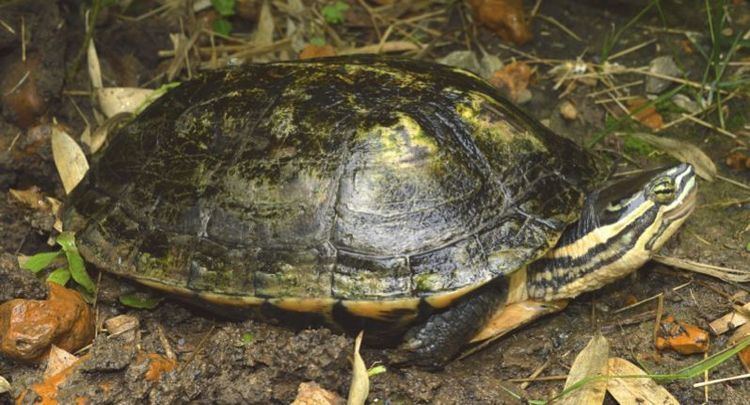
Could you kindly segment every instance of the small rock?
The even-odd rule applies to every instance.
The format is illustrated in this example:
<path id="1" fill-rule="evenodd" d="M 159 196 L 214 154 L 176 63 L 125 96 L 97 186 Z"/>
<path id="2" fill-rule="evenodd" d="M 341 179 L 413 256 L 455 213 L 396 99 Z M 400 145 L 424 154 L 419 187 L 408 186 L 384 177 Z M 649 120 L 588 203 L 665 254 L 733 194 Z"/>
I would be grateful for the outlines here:
<path id="1" fill-rule="evenodd" d="M 100 334 L 95 340 L 90 351 L 90 356 L 88 356 L 82 366 L 83 371 L 99 371 L 108 372 L 122 370 L 131 364 L 136 354 L 136 345 L 124 340 L 122 336 L 112 339 Z"/>
<path id="2" fill-rule="evenodd" d="M 659 329 L 656 344 L 657 349 L 662 350 L 671 349 L 683 355 L 698 353 L 704 353 L 708 351 L 709 345 L 709 336 L 707 332 L 696 326 L 675 320 L 672 316 L 667 316 L 662 322 Z"/>
<path id="3" fill-rule="evenodd" d="M 292 405 L 342 405 L 346 402 L 334 392 L 332 392 L 321 387 L 316 382 L 304 382 L 299 384 L 297 395 L 295 399 L 292 403 Z"/>
<path id="4" fill-rule="evenodd" d="M 469 50 L 461 50 L 452 52 L 438 60 L 439 63 L 464 69 L 478 74 L 481 70 L 480 61 L 474 52 Z"/>
<path id="5" fill-rule="evenodd" d="M 678 77 L 682 72 L 676 64 L 671 56 L 663 56 L 653 59 L 650 64 L 649 72 L 666 76 Z M 672 82 L 668 80 L 651 76 L 646 77 L 646 91 L 651 94 L 655 94 L 661 92 L 670 86 Z"/>
<path id="6" fill-rule="evenodd" d="M 691 113 L 696 113 L 701 109 L 697 103 L 685 95 L 683 94 L 677 94 L 672 97 L 672 101 L 679 107 Z"/>
<path id="7" fill-rule="evenodd" d="M 522 104 L 531 100 L 532 95 L 528 88 L 532 73 L 533 73 L 529 65 L 523 62 L 514 62 L 495 72 L 489 82 L 505 93 L 510 100 L 517 104 Z"/>
<path id="8" fill-rule="evenodd" d="M 43 282 L 36 278 L 33 273 L 19 268 L 17 257 L 9 253 L 2 253 L 0 256 L 0 280 L 2 280 L 2 286 L 0 289 L 0 302 L 8 301 L 15 298 L 39 299 L 43 299 L 47 296 L 47 291 Z"/>
<path id="9" fill-rule="evenodd" d="M 45 300 L 14 299 L 0 305 L 0 353 L 10 358 L 22 361 L 34 361 L 45 355 L 53 344 L 69 352 L 74 352 L 88 344 L 93 337 L 94 331 L 93 317 L 90 308 L 78 292 L 63 287 L 54 283 L 48 283 L 49 298 Z"/>
<path id="10" fill-rule="evenodd" d="M 572 102 L 566 100 L 562 104 L 559 109 L 561 116 L 567 120 L 571 121 L 575 120 L 578 116 L 578 112 L 575 106 Z"/>

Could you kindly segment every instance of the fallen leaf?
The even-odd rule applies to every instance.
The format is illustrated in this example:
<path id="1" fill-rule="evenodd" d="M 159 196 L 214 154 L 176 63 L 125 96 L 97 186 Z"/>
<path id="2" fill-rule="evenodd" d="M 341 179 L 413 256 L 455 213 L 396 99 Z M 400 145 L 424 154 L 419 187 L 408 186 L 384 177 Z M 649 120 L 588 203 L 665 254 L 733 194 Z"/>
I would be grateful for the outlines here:
<path id="1" fill-rule="evenodd" d="M 132 330 L 139 327 L 139 321 L 136 317 L 129 315 L 120 315 L 107 319 L 104 323 L 105 326 L 110 335 L 118 335 L 127 331 Z"/>
<path id="2" fill-rule="evenodd" d="M 10 120 L 22 128 L 30 128 L 46 110 L 47 106 L 37 84 L 37 76 L 40 69 L 40 58 L 33 54 L 24 61 L 19 60 L 6 66 L 0 79 L 0 108 L 8 113 Z"/>
<path id="3" fill-rule="evenodd" d="M 746 348 L 744 349 L 738 353 L 738 356 L 746 371 L 750 372 L 750 348 Z"/>
<path id="4" fill-rule="evenodd" d="M 679 405 L 677 399 L 673 396 L 663 387 L 658 384 L 651 378 L 611 378 L 607 380 L 607 390 L 615 399 L 620 404 L 624 405 L 628 404 Z M 608 370 L 610 376 L 625 376 L 646 375 L 646 373 L 637 366 L 626 360 L 621 358 L 610 358 L 608 361 Z"/>
<path id="5" fill-rule="evenodd" d="M 74 352 L 90 343 L 93 337 L 94 328 L 92 311 L 79 293 L 54 283 L 48 283 L 49 297 L 45 300 L 13 299 L 0 305 L 0 352 L 8 357 L 22 361 L 34 361 L 45 355 L 53 344 L 69 352 Z"/>
<path id="6" fill-rule="evenodd" d="M 47 365 L 44 373 L 44 377 L 47 378 L 59 373 L 74 364 L 79 359 L 76 356 L 54 345 L 51 345 L 49 354 L 47 358 Z"/>
<path id="7" fill-rule="evenodd" d="M 292 403 L 292 405 L 343 405 L 345 401 L 334 392 L 324 389 L 314 382 L 303 382 L 299 385 L 296 398 Z"/>
<path id="8" fill-rule="evenodd" d="M 307 44 L 303 50 L 299 53 L 299 59 L 307 59 L 327 57 L 335 56 L 336 52 L 334 48 L 330 45 L 326 44 L 327 45 L 320 46 L 313 44 Z"/>
<path id="9" fill-rule="evenodd" d="M 81 148 L 67 133 L 56 127 L 53 127 L 51 139 L 52 151 L 54 162 L 66 193 L 70 193 L 84 177 L 88 170 L 89 166 L 84 153 Z"/>
<path id="10" fill-rule="evenodd" d="M 0 376 L 0 394 L 7 392 L 9 392 L 11 388 L 11 386 L 10 384 L 4 377 Z"/>
<path id="11" fill-rule="evenodd" d="M 750 156 L 746 155 L 746 154 L 739 151 L 735 151 L 727 155 L 725 162 L 727 166 L 734 170 L 750 169 Z"/>
<path id="12" fill-rule="evenodd" d="M 96 90 L 103 88 L 103 83 L 99 59 L 98 54 L 96 50 L 94 38 L 90 38 L 87 49 L 87 53 L 88 71 L 90 80 L 93 88 Z"/>
<path id="13" fill-rule="evenodd" d="M 254 47 L 270 46 L 273 42 L 273 35 L 275 26 L 272 13 L 271 12 L 271 8 L 268 1 L 264 1 L 261 7 L 255 32 L 252 34 L 251 41 Z M 261 62 L 268 61 L 269 59 L 268 55 L 263 55 L 252 58 L 256 62 Z"/>
<path id="14" fill-rule="evenodd" d="M 367 368 L 360 354 L 360 348 L 363 337 L 363 332 L 360 332 L 355 341 L 355 345 L 352 362 L 352 378 L 348 394 L 347 405 L 364 405 L 369 393 L 369 378 Z"/>
<path id="15" fill-rule="evenodd" d="M 96 153 L 105 143 L 111 133 L 122 125 L 127 122 L 133 117 L 133 113 L 129 112 L 122 112 L 108 118 L 93 131 L 85 131 L 81 136 L 81 142 L 88 146 L 90 153 Z"/>
<path id="16" fill-rule="evenodd" d="M 633 117 L 644 125 L 654 130 L 660 129 L 664 124 L 662 116 L 659 114 L 653 106 L 642 107 L 649 101 L 643 98 L 637 98 L 628 101 L 628 109 Z"/>
<path id="17" fill-rule="evenodd" d="M 716 167 L 712 160 L 699 148 L 689 143 L 661 136 L 657 136 L 646 133 L 631 133 L 630 135 L 651 145 L 658 148 L 679 160 L 688 163 L 692 165 L 700 177 L 708 181 L 713 181 L 717 173 Z"/>
<path id="18" fill-rule="evenodd" d="M 565 389 L 567 389 L 583 379 L 596 376 L 607 375 L 608 367 L 607 361 L 609 354 L 609 344 L 605 337 L 598 332 L 589 342 L 585 348 L 578 355 L 572 365 L 565 383 Z M 574 405 L 581 404 L 602 404 L 606 393 L 607 381 L 603 379 L 601 380 L 591 381 L 579 387 L 560 399 L 557 403 Z"/>
<path id="19" fill-rule="evenodd" d="M 708 333 L 698 327 L 681 321 L 677 321 L 671 316 L 667 316 L 662 322 L 657 333 L 656 344 L 657 349 L 662 350 L 671 349 L 679 353 L 684 355 L 707 352 L 709 348 L 709 337 Z"/>
<path id="20" fill-rule="evenodd" d="M 133 113 L 143 104 L 148 101 L 155 90 L 150 89 L 130 87 L 109 87 L 107 88 L 96 89 L 96 93 L 100 108 L 106 117 L 110 118 L 122 113 Z"/>
<path id="21" fill-rule="evenodd" d="M 9 189 L 9 192 L 12 197 L 26 206 L 34 210 L 45 212 L 51 212 L 51 208 L 38 187 L 36 186 L 32 186 L 23 190 Z"/>
<path id="22" fill-rule="evenodd" d="M 720 335 L 730 330 L 746 324 L 748 321 L 748 317 L 741 312 L 750 312 L 750 302 L 741 307 L 741 311 L 734 310 L 710 322 L 709 326 L 712 332 L 716 335 Z"/>
<path id="23" fill-rule="evenodd" d="M 529 65 L 523 62 L 514 62 L 493 73 L 493 77 L 488 80 L 496 87 L 504 91 L 509 98 L 515 103 L 520 104 L 530 100 L 531 98 L 531 93 L 528 89 L 529 82 L 532 74 L 532 70 Z"/>
<path id="24" fill-rule="evenodd" d="M 511 41 L 518 45 L 528 42 L 532 37 L 526 21 L 522 0 L 469 0 L 468 2 L 474 14 L 478 21 L 493 31 L 506 41 Z"/>

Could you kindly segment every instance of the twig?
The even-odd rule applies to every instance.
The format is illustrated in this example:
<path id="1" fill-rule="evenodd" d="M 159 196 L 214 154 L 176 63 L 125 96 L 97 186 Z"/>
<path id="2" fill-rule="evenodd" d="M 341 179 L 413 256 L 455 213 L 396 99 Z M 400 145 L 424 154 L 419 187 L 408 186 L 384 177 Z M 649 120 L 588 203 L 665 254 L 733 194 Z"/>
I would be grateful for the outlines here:
<path id="1" fill-rule="evenodd" d="M 701 387 L 715 384 L 723 382 L 741 379 L 750 378 L 750 373 L 746 373 L 748 374 L 745 374 L 729 377 L 697 383 L 693 384 L 693 387 L 697 388 Z"/>
<path id="2" fill-rule="evenodd" d="M 652 39 L 633 46 L 624 50 L 620 51 L 609 57 L 608 56 L 608 61 L 615 59 L 636 51 L 642 48 L 652 44 L 656 42 L 656 39 Z"/>
<path id="3" fill-rule="evenodd" d="M 711 265 L 674 257 L 670 257 L 656 254 L 651 259 L 665 265 L 677 268 L 711 276 L 724 280 L 728 280 L 738 282 L 745 282 L 750 281 L 750 270 L 743 270 Z"/>
<path id="4" fill-rule="evenodd" d="M 716 174 L 716 178 L 717 178 L 723 181 L 727 182 L 736 186 L 750 191 L 750 186 L 741 182 L 732 179 L 721 175 Z"/>
<path id="5" fill-rule="evenodd" d="M 709 123 L 698 118 L 692 115 L 682 114 L 683 117 L 698 124 L 713 130 L 721 134 L 729 137 L 733 139 L 737 139 L 737 135 L 734 134 L 726 130 Z"/>
<path id="6" fill-rule="evenodd" d="M 548 360 L 536 369 L 528 378 L 531 379 L 535 379 L 550 365 L 552 360 L 548 358 Z M 521 389 L 525 389 L 535 380 L 528 380 L 519 385 Z"/>
<path id="7" fill-rule="evenodd" d="M 607 93 L 607 92 L 620 90 L 638 85 L 642 84 L 645 82 L 642 80 L 635 81 L 620 85 L 589 93 L 586 97 L 595 97 L 599 95 Z"/>
<path id="8" fill-rule="evenodd" d="M 577 34 L 555 19 L 556 18 L 546 16 L 538 13 L 537 17 L 554 25 L 571 37 L 580 42 L 584 42 Z"/>
<path id="9" fill-rule="evenodd" d="M 14 29 L 11 26 L 1 19 L 0 20 L 0 26 L 1 26 L 11 33 L 11 34 L 16 35 L 16 33 Z"/>
<path id="10" fill-rule="evenodd" d="M 519 378 L 509 379 L 506 381 L 513 382 L 524 382 L 547 381 L 554 381 L 563 380 L 567 379 L 568 375 L 555 375 L 553 376 L 549 376 L 530 378 Z"/>

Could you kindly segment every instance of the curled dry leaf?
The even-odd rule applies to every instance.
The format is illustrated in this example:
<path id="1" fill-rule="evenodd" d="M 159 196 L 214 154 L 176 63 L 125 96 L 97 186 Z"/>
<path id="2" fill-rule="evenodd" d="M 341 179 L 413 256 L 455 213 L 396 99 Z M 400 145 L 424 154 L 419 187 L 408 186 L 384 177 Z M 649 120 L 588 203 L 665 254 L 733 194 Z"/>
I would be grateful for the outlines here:
<path id="1" fill-rule="evenodd" d="M 142 88 L 122 87 L 98 88 L 96 93 L 100 108 L 107 118 L 113 117 L 118 114 L 123 113 L 133 113 L 148 100 L 155 90 Z"/>
<path id="2" fill-rule="evenodd" d="M 0 352 L 8 357 L 23 361 L 33 361 L 46 354 L 52 344 L 72 353 L 88 344 L 92 340 L 94 331 L 93 316 L 89 307 L 78 292 L 63 287 L 54 283 L 48 283 L 49 289 L 49 296 L 47 300 L 36 300 L 16 299 L 8 301 L 0 305 Z"/>
<path id="3" fill-rule="evenodd" d="M 663 151 L 681 161 L 692 165 L 700 177 L 708 181 L 713 181 L 717 173 L 716 167 L 712 160 L 700 149 L 692 144 L 665 137 L 652 135 L 647 133 L 632 133 L 630 135 Z"/>
<path id="4" fill-rule="evenodd" d="M 657 130 L 663 127 L 664 123 L 662 117 L 653 106 L 644 107 L 648 100 L 641 98 L 636 98 L 628 101 L 628 109 L 634 118 L 646 126 L 653 130 Z"/>
<path id="5" fill-rule="evenodd" d="M 662 322 L 657 333 L 656 344 L 657 349 L 662 350 L 671 349 L 681 354 L 685 354 L 704 353 L 708 351 L 709 345 L 709 336 L 707 332 L 693 325 L 681 321 L 677 321 L 671 316 L 667 316 Z"/>
<path id="6" fill-rule="evenodd" d="M 58 173 L 62 181 L 66 193 L 70 193 L 83 178 L 89 169 L 89 165 L 81 148 L 67 133 L 57 127 L 53 127 L 52 132 L 51 141 L 53 157 Z"/>
<path id="7" fill-rule="evenodd" d="M 324 389 L 314 382 L 303 382 L 299 385 L 296 398 L 292 403 L 292 405 L 343 405 L 345 401 L 334 392 Z"/>
<path id="8" fill-rule="evenodd" d="M 750 303 L 746 303 L 746 304 L 716 319 L 709 324 L 711 331 L 716 335 L 722 334 L 730 330 L 748 323 L 748 318 L 745 314 L 750 312 Z"/>
<path id="9" fill-rule="evenodd" d="M 47 365 L 44 373 L 44 377 L 47 378 L 52 376 L 66 369 L 78 361 L 78 357 L 52 344 L 47 360 Z"/>
<path id="10" fill-rule="evenodd" d="M 9 392 L 11 388 L 11 386 L 10 384 L 4 377 L 0 376 L 0 394 L 2 394 L 6 392 Z"/>
<path id="11" fill-rule="evenodd" d="M 352 378 L 348 395 L 347 405 L 364 405 L 369 393 L 369 378 L 367 369 L 363 359 L 360 354 L 360 349 L 363 337 L 363 332 L 361 331 L 355 340 L 355 344 L 352 362 Z"/>
<path id="12" fill-rule="evenodd" d="M 532 36 L 527 24 L 523 8 L 523 4 L 522 0 L 469 0 L 468 2 L 477 20 L 488 28 L 492 30 L 502 38 L 507 41 L 511 41 L 518 45 L 524 44 L 530 40 Z"/>
<path id="13" fill-rule="evenodd" d="M 93 88 L 97 90 L 103 88 L 103 84 L 101 70 L 98 55 L 96 50 L 94 38 L 91 38 L 88 45 L 87 51 L 88 71 L 91 82 Z"/>
<path id="14" fill-rule="evenodd" d="M 586 378 L 602 375 L 607 375 L 608 369 L 607 361 L 609 354 L 609 346 L 608 342 L 604 336 L 598 333 L 590 341 L 585 348 L 578 354 L 572 365 L 565 383 L 565 389 L 569 388 L 576 383 Z M 603 379 L 589 382 L 563 397 L 556 403 L 573 405 L 582 404 L 602 404 L 606 393 L 607 381 Z"/>
<path id="15" fill-rule="evenodd" d="M 628 404 L 679 405 L 677 399 L 673 396 L 663 387 L 656 383 L 652 378 L 612 378 L 607 381 L 607 391 L 621 404 Z M 638 367 L 625 359 L 619 358 L 609 358 L 608 363 L 609 375 L 613 377 L 620 376 L 625 376 L 646 375 L 646 373 Z"/>
<path id="16" fill-rule="evenodd" d="M 320 46 L 313 44 L 307 44 L 304 48 L 299 55 L 299 59 L 306 59 L 328 57 L 335 56 L 336 52 L 332 45 L 327 44 Z"/>
<path id="17" fill-rule="evenodd" d="M 750 156 L 742 152 L 738 151 L 735 151 L 727 155 L 725 162 L 727 166 L 734 170 L 750 169 Z"/>
<path id="18" fill-rule="evenodd" d="M 19 202 L 31 209 L 39 211 L 47 212 L 51 210 L 51 208 L 38 186 L 32 186 L 24 190 L 9 189 L 10 195 Z"/>

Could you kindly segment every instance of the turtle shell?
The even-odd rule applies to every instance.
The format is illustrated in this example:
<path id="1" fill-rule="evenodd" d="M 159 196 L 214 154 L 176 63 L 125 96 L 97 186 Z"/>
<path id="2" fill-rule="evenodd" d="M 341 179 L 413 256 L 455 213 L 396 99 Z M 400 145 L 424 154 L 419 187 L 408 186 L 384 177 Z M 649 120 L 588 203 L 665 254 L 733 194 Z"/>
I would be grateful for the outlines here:
<path id="1" fill-rule="evenodd" d="M 584 197 L 600 180 L 595 160 L 576 144 L 554 134 L 499 96 L 495 89 L 471 73 L 436 64 L 408 60 L 361 57 L 249 65 L 230 70 L 214 71 L 171 90 L 113 135 L 105 150 L 95 157 L 85 181 L 72 194 L 64 219 L 64 228 L 77 231 L 78 244 L 85 258 L 100 268 L 167 291 L 230 306 L 263 306 L 290 311 L 332 313 L 343 305 L 350 315 L 383 318 L 399 311 L 413 312 L 423 303 L 439 308 L 482 284 L 523 267 L 552 247 L 565 227 L 579 216 Z"/>

